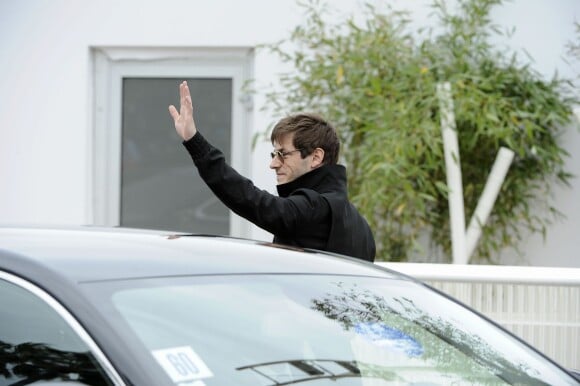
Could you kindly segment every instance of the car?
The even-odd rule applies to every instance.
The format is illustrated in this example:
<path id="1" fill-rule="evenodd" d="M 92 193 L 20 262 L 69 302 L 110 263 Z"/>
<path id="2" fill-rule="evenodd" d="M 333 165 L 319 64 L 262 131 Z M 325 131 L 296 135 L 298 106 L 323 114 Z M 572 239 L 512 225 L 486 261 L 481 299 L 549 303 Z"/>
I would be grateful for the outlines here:
<path id="1" fill-rule="evenodd" d="M 302 384 L 312 386 L 435 385 L 579 385 L 574 375 L 485 317 L 420 281 L 368 262 L 324 252 L 229 237 L 111 227 L 40 227 L 0 226 L 0 385 L 111 385 L 246 386 Z"/>

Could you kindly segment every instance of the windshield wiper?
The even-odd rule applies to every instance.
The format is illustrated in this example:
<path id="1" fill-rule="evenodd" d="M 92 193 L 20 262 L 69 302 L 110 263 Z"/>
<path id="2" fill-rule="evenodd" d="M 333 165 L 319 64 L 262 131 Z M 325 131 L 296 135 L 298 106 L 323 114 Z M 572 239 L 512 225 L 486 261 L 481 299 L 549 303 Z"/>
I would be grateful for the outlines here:
<path id="1" fill-rule="evenodd" d="M 249 370 L 273 382 L 271 386 L 277 386 L 294 384 L 322 379 L 330 379 L 335 380 L 340 378 L 355 377 L 361 377 L 361 372 L 355 361 L 348 361 L 325 359 L 314 359 L 308 360 L 301 359 L 297 360 L 290 360 L 260 363 L 236 368 L 236 370 Z M 278 374 L 276 368 L 281 365 L 286 365 L 290 366 L 292 370 L 299 370 L 300 374 L 295 371 L 290 372 L 286 371 L 285 374 Z M 288 380 L 289 376 L 293 378 Z"/>

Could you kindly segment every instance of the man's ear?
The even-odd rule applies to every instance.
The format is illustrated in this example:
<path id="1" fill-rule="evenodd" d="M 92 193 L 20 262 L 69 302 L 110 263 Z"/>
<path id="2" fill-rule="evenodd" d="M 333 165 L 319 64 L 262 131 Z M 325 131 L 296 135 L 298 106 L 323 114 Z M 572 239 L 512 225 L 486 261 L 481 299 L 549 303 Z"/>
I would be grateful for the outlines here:
<path id="1" fill-rule="evenodd" d="M 323 149 L 321 148 L 315 148 L 312 154 L 312 162 L 311 166 L 313 169 L 318 167 L 322 165 L 323 163 L 325 153 Z"/>

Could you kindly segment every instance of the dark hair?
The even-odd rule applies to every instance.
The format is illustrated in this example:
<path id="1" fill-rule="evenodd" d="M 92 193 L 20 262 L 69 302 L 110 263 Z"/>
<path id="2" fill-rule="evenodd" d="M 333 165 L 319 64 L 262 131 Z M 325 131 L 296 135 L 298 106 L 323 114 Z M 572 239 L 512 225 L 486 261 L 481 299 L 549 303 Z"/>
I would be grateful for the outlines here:
<path id="1" fill-rule="evenodd" d="M 304 158 L 312 153 L 316 148 L 320 148 L 324 150 L 323 164 L 337 164 L 340 147 L 340 143 L 336 131 L 333 126 L 316 114 L 306 113 L 301 113 L 288 116 L 280 120 L 274 127 L 271 136 L 271 142 L 280 142 L 281 138 L 288 134 L 294 134 L 293 140 L 293 144 L 296 149 L 301 149 L 301 157 Z"/>

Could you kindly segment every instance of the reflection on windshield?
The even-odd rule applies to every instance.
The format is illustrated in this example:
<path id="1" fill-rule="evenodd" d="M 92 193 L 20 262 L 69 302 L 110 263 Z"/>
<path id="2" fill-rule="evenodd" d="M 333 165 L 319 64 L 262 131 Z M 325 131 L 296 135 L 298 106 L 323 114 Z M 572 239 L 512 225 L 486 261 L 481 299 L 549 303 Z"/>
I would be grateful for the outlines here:
<path id="1" fill-rule="evenodd" d="M 355 284 L 348 286 L 338 282 L 339 293 L 329 293 L 319 299 L 312 299 L 312 309 L 322 313 L 328 318 L 337 321 L 347 331 L 351 331 L 367 337 L 375 343 L 386 345 L 380 340 L 397 341 L 399 349 L 409 356 L 421 356 L 423 361 L 428 361 L 443 373 L 465 374 L 465 381 L 486 384 L 483 380 L 493 374 L 509 384 L 522 384 L 549 385 L 531 375 L 536 371 L 522 364 L 513 363 L 477 335 L 469 333 L 441 316 L 427 313 L 424 309 L 417 307 L 412 299 L 404 296 L 392 297 L 388 303 L 385 298 L 359 288 Z M 423 347 L 418 346 L 417 341 L 410 337 L 419 337 Z M 394 336 L 391 325 L 397 326 L 398 333 Z M 365 375 L 365 366 L 361 366 L 361 372 Z M 465 355 L 457 355 L 453 352 L 457 351 Z M 377 331 L 378 326 L 383 326 L 382 330 Z M 447 347 L 441 345 L 441 341 L 446 343 Z"/>
<path id="2" fill-rule="evenodd" d="M 61 351 L 40 343 L 25 343 L 14 345 L 0 341 L 0 377 L 11 383 L 7 384 L 16 386 L 33 384 L 40 381 L 59 381 L 98 386 L 105 386 L 109 384 L 103 378 L 100 371 L 96 368 L 91 354 L 87 352 L 81 352 Z"/>

